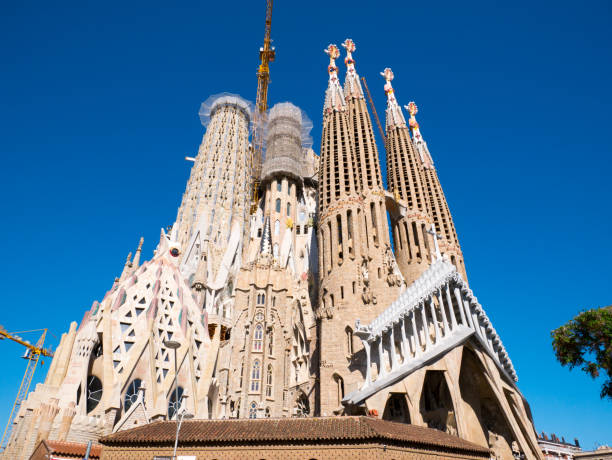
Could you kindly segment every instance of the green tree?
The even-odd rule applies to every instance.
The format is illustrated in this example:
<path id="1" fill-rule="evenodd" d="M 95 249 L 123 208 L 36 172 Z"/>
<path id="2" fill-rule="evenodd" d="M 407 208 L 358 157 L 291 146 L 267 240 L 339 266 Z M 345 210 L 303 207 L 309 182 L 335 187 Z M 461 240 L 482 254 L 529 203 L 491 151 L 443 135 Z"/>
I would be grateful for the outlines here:
<path id="1" fill-rule="evenodd" d="M 612 399 L 612 306 L 601 308 L 593 309 L 582 312 L 567 323 L 551 332 L 552 344 L 557 359 L 563 366 L 567 366 L 571 369 L 578 366 L 593 378 L 599 377 L 602 373 L 607 377 L 602 386 L 600 397 Z"/>

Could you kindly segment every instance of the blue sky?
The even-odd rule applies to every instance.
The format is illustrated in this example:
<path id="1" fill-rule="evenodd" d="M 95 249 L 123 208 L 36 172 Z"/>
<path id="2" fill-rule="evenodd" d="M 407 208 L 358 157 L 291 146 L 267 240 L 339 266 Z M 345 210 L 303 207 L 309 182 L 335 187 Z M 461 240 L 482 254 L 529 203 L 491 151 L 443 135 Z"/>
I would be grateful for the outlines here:
<path id="1" fill-rule="evenodd" d="M 352 37 L 358 46 L 354 55 L 358 72 L 367 78 L 379 114 L 384 117 L 383 68 L 393 68 L 396 96 L 402 105 L 414 99 L 421 110 L 417 117 L 434 158 L 457 227 L 471 286 L 497 328 L 515 365 L 521 389 L 531 405 L 537 430 L 579 439 L 585 447 L 612 442 L 612 402 L 599 400 L 599 384 L 578 371 L 570 372 L 556 363 L 550 344 L 550 331 L 586 308 L 611 304 L 612 223 L 609 184 L 612 151 L 609 126 L 612 101 L 612 4 L 606 1 L 504 2 L 349 2 L 276 0 L 272 34 L 278 57 L 271 67 L 270 103 L 290 100 L 304 109 L 314 122 L 315 150 L 320 144 L 321 114 L 327 78 L 325 46 Z M 0 236 L 5 243 L 6 263 L 0 267 L 3 294 L 1 322 L 9 331 L 49 327 L 51 345 L 96 299 L 100 300 L 122 268 L 127 253 L 134 250 L 141 235 L 145 238 L 143 257 L 149 258 L 159 238 L 159 228 L 173 223 L 190 167 L 182 157 L 196 153 L 203 131 L 196 112 L 208 95 L 227 90 L 255 100 L 258 48 L 263 40 L 264 0 L 225 2 L 40 2 L 2 2 L 0 21 L 0 133 L 2 217 Z M 4 341 L 0 345 L 4 357 L 0 391 L 0 420 L 5 421 L 25 367 L 20 346 Z"/>

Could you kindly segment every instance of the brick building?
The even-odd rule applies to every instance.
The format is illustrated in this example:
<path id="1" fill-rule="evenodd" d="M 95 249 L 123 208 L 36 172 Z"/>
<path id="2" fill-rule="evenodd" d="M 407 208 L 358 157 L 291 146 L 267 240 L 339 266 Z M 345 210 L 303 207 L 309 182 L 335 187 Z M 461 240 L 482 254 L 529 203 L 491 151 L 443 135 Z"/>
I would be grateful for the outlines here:
<path id="1" fill-rule="evenodd" d="M 266 419 L 260 420 L 240 420 L 184 421 L 180 431 L 177 455 L 192 460 L 294 460 L 371 459 L 420 460 L 491 459 L 490 450 L 450 435 L 427 428 L 379 420 L 367 417 L 348 417 Z M 176 422 L 155 422 L 149 425 L 116 433 L 100 439 L 103 445 L 101 460 L 147 460 L 171 458 L 176 432 Z"/>

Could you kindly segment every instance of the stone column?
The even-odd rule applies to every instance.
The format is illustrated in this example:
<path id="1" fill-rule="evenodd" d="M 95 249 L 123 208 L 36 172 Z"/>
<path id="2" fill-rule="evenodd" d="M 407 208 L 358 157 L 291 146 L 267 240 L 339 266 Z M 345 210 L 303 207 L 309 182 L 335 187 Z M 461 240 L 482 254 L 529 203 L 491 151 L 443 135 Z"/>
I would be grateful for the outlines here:
<path id="1" fill-rule="evenodd" d="M 71 402 L 62 412 L 60 424 L 58 432 L 58 441 L 66 441 L 71 425 L 73 419 L 76 413 L 75 406 L 75 402 Z"/>
<path id="2" fill-rule="evenodd" d="M 38 433 L 34 444 L 34 448 L 43 440 L 47 440 L 49 436 L 53 422 L 55 418 L 59 412 L 59 399 L 53 398 L 47 403 L 42 403 L 40 407 L 40 420 L 38 428 Z"/>

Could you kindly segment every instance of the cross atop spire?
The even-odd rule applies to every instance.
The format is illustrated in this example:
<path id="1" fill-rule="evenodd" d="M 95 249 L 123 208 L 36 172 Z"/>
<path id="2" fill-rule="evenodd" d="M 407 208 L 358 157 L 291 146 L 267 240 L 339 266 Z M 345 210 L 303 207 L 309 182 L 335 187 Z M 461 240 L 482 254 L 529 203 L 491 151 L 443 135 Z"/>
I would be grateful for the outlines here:
<path id="1" fill-rule="evenodd" d="M 326 93 L 324 108 L 324 113 L 334 110 L 342 111 L 345 107 L 343 98 L 342 89 L 339 83 L 337 73 L 337 69 L 335 61 L 340 55 L 338 47 L 334 44 L 330 44 L 324 51 L 330 57 L 330 62 L 328 67 L 329 79 L 328 87 Z"/>
<path id="2" fill-rule="evenodd" d="M 433 167 L 433 161 L 426 143 L 421 135 L 419 125 L 415 117 L 418 112 L 418 106 L 412 101 L 407 105 L 405 105 L 406 110 L 410 113 L 409 125 L 412 130 L 413 137 L 413 141 L 418 152 L 419 152 L 420 158 L 425 168 L 429 168 Z"/>
<path id="3" fill-rule="evenodd" d="M 391 82 L 394 78 L 394 74 L 390 68 L 385 68 L 381 75 L 385 78 L 386 82 L 384 86 L 384 90 L 387 97 L 386 124 L 387 131 L 388 130 L 396 126 L 400 127 L 402 126 L 406 126 L 406 122 L 400 106 L 399 105 L 395 97 L 394 91 Z"/>
<path id="4" fill-rule="evenodd" d="M 356 46 L 353 40 L 349 38 L 347 38 L 342 45 L 346 50 L 347 54 L 344 61 L 347 68 L 344 87 L 345 97 L 348 98 L 352 97 L 359 98 L 364 98 L 363 92 L 359 78 L 359 77 L 355 69 L 355 62 L 351 54 L 356 50 Z"/>

